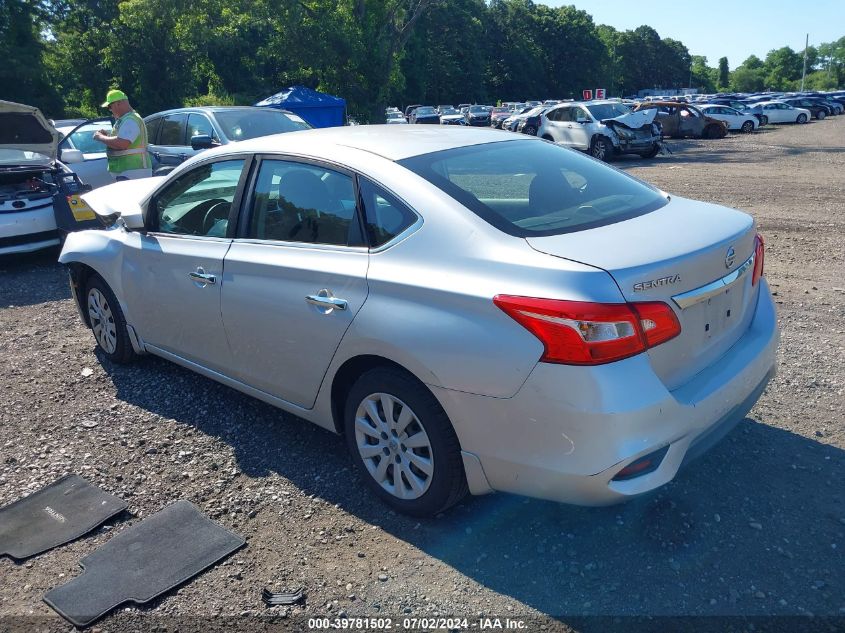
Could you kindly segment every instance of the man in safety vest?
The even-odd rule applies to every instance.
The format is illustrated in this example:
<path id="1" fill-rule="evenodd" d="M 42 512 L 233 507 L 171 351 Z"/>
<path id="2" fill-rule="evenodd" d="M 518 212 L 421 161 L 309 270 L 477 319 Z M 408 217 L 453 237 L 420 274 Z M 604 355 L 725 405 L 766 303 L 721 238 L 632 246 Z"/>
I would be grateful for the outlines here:
<path id="1" fill-rule="evenodd" d="M 109 173 L 115 181 L 148 177 L 152 175 L 151 162 L 148 152 L 147 131 L 143 120 L 130 106 L 127 95 L 120 90 L 115 89 L 109 91 L 102 107 L 108 107 L 115 119 L 114 125 L 110 133 L 100 129 L 93 135 L 94 139 L 106 145 L 106 150 Z"/>

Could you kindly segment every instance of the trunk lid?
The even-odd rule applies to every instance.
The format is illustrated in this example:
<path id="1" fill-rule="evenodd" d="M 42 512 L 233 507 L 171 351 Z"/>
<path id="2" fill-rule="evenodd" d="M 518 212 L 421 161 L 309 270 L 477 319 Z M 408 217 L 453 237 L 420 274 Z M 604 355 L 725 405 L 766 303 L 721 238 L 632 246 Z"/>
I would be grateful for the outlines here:
<path id="1" fill-rule="evenodd" d="M 653 212 L 628 220 L 584 231 L 526 239 L 535 250 L 601 268 L 612 275 L 626 300 L 631 302 L 660 301 L 667 303 L 675 312 L 683 329 L 679 336 L 648 351 L 654 369 L 669 389 L 675 389 L 722 356 L 746 330 L 753 316 L 757 288 L 751 285 L 753 266 L 744 266 L 754 253 L 756 231 L 753 219 L 745 213 L 716 205 L 673 197 L 669 204 Z"/>

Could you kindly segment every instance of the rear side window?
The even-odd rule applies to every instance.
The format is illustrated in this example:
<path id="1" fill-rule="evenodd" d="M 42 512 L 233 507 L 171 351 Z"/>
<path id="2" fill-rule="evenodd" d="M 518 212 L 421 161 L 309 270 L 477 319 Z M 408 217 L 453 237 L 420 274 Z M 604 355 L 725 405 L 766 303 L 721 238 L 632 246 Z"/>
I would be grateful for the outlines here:
<path id="1" fill-rule="evenodd" d="M 577 152 L 540 140 L 516 140 L 458 148 L 404 159 L 400 164 L 429 181 L 486 221 L 508 234 L 521 237 L 545 236 L 573 232 L 613 223 L 648 213 L 667 204 L 667 200 L 655 188 Z"/>
<path id="2" fill-rule="evenodd" d="M 276 160 L 264 160 L 261 164 L 252 201 L 252 209 L 249 230 L 246 238 L 335 245 L 359 245 L 360 241 L 353 179 L 349 176 L 320 166 L 296 162 Z"/>
<path id="3" fill-rule="evenodd" d="M 149 144 L 157 144 L 157 137 L 161 126 L 162 118 L 160 117 L 154 117 L 145 122 L 145 126 L 147 130 L 148 140 Z"/>
<path id="4" fill-rule="evenodd" d="M 374 247 L 380 246 L 392 239 L 417 221 L 417 216 L 395 197 L 367 179 L 359 177 L 359 189 L 365 212 L 365 228 L 370 245 Z"/>
<path id="5" fill-rule="evenodd" d="M 182 114 L 175 114 L 164 117 L 162 123 L 157 144 L 164 146 L 181 146 L 186 145 L 185 140 L 185 133 L 186 115 Z"/>

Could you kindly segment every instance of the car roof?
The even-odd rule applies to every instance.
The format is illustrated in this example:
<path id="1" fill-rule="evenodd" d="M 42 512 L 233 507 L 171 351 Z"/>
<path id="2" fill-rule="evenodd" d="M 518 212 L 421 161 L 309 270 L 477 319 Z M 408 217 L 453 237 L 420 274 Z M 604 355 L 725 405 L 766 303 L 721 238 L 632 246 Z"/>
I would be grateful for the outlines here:
<path id="1" fill-rule="evenodd" d="M 195 106 L 191 107 L 176 108 L 158 112 L 145 116 L 145 120 L 149 118 L 173 114 L 188 113 L 194 112 L 199 113 L 206 113 L 223 112 L 245 110 L 268 111 L 280 111 L 286 114 L 294 114 L 290 111 L 282 108 L 251 106 Z"/>
<path id="2" fill-rule="evenodd" d="M 385 124 L 335 127 L 298 131 L 241 141 L 229 147 L 229 151 L 262 153 L 283 152 L 299 153 L 313 156 L 330 158 L 332 147 L 342 146 L 361 150 L 394 161 L 421 155 L 460 147 L 526 139 L 522 136 L 504 135 L 500 130 L 457 126 L 398 126 Z"/>

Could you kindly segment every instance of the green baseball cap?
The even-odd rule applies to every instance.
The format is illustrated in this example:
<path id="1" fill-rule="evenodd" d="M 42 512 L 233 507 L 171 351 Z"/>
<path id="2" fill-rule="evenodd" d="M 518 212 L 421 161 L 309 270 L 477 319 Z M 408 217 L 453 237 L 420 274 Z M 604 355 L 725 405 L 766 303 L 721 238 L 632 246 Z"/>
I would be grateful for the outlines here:
<path id="1" fill-rule="evenodd" d="M 103 107 L 107 107 L 113 103 L 119 101 L 124 100 L 128 100 L 127 95 L 122 91 L 118 89 L 112 89 L 107 94 L 106 101 L 100 105 Z"/>

